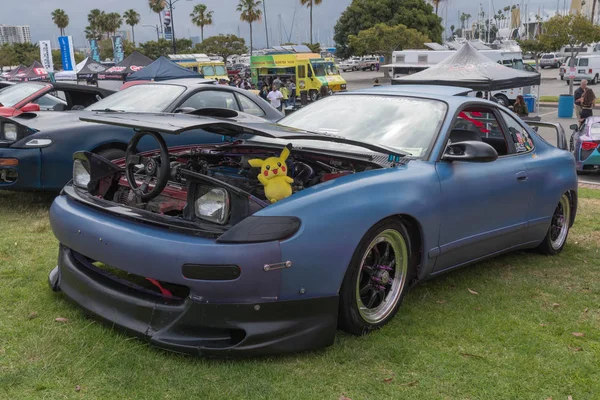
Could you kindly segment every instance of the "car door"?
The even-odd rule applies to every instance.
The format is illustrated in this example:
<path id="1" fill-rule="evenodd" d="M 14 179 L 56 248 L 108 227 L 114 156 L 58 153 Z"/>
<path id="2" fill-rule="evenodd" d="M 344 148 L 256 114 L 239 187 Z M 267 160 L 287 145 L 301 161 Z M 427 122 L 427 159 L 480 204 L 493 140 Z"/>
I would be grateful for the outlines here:
<path id="1" fill-rule="evenodd" d="M 530 192 L 530 185 L 526 169 L 519 161 L 498 109 L 492 107 L 470 106 L 459 113 L 455 120 L 448 138 L 450 142 L 469 140 L 476 140 L 484 142 L 495 148 L 499 155 L 498 159 L 488 163 L 438 161 L 436 167 L 441 187 L 441 220 L 439 240 L 440 251 L 435 268 L 435 272 L 458 266 L 521 244 L 524 239 L 524 232 L 527 226 L 527 215 Z"/>

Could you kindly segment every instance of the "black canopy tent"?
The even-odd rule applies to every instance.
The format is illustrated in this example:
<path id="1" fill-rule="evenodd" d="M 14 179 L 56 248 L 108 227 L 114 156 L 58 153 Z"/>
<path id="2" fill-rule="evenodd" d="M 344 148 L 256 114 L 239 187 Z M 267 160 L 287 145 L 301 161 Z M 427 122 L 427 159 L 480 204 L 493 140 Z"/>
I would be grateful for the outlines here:
<path id="1" fill-rule="evenodd" d="M 87 58 L 85 63 L 79 71 L 77 71 L 77 80 L 90 80 L 94 78 L 97 74 L 105 71 L 106 67 L 89 57 Z"/>
<path id="2" fill-rule="evenodd" d="M 9 80 L 15 75 L 25 71 L 28 68 L 24 66 L 20 64 L 20 65 L 15 68 L 4 75 L 5 80 Z"/>
<path id="3" fill-rule="evenodd" d="M 12 76 L 9 80 L 14 81 L 32 81 L 47 80 L 49 77 L 48 73 L 40 62 L 34 60 L 33 64 L 26 69 Z"/>
<path id="4" fill-rule="evenodd" d="M 466 42 L 454 55 L 429 68 L 417 73 L 393 80 L 393 84 L 412 84 L 454 86 L 468 87 L 475 91 L 490 91 L 538 85 L 541 83 L 541 74 L 528 72 L 504 66 L 488 58 L 475 49 L 470 43 Z"/>
<path id="5" fill-rule="evenodd" d="M 166 57 L 162 56 L 141 70 L 130 75 L 125 79 L 128 81 L 146 80 L 150 81 L 159 81 L 184 78 L 202 78 L 203 75 L 180 66 Z"/>
<path id="6" fill-rule="evenodd" d="M 137 72 L 154 61 L 138 51 L 134 51 L 134 52 L 117 65 L 113 66 L 98 74 L 98 80 L 115 80 L 124 81 L 129 74 Z"/>

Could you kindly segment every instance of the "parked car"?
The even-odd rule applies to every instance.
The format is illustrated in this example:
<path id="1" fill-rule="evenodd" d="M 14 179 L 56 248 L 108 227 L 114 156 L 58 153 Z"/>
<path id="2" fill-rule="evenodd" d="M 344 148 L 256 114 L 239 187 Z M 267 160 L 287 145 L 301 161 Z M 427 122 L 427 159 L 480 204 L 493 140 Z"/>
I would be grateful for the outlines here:
<path id="1" fill-rule="evenodd" d="M 138 130 L 125 158 L 113 164 L 93 153 L 81 152 L 74 155 L 73 180 L 54 201 L 50 211 L 51 226 L 60 244 L 58 266 L 49 273 L 49 284 L 88 313 L 166 349 L 186 353 L 228 356 L 274 354 L 324 347 L 333 344 L 337 327 L 360 336 L 391 321 L 409 287 L 428 278 L 511 250 L 534 249 L 552 256 L 562 251 L 577 211 L 577 179 L 573 157 L 567 150 L 553 147 L 507 109 L 487 101 L 466 96 L 470 89 L 432 86 L 394 87 L 363 89 L 327 97 L 282 119 L 279 124 L 247 123 L 182 115 L 103 113 L 87 115 L 84 120 Z M 134 149 L 139 140 L 186 134 L 199 129 L 223 139 L 219 144 L 170 148 L 161 142 L 159 151 L 140 153 Z M 273 202 L 271 183 L 281 189 L 279 200 Z"/>
<path id="2" fill-rule="evenodd" d="M 92 114 L 97 110 L 108 113 L 135 112 L 156 112 L 173 113 L 220 108 L 238 111 L 272 121 L 282 118 L 283 114 L 255 94 L 233 87 L 215 84 L 213 80 L 199 79 L 180 79 L 153 83 L 145 81 L 125 89 L 82 110 L 59 113 L 43 112 L 10 118 L 0 118 L 0 190 L 40 190 L 59 191 L 71 178 L 73 153 L 82 150 L 91 151 L 111 160 L 124 156 L 128 141 L 136 133 L 130 129 L 81 122 L 80 117 Z M 164 138 L 170 146 L 215 141 L 215 136 L 199 132 L 180 136 L 169 135 Z M 154 144 L 150 141 L 140 143 L 140 149 L 150 150 Z"/>
<path id="3" fill-rule="evenodd" d="M 359 62 L 359 64 L 358 68 L 363 71 L 368 70 L 374 71 L 379 63 L 379 60 L 380 61 L 378 57 L 362 57 Z"/>
<path id="4" fill-rule="evenodd" d="M 577 81 L 586 80 L 594 85 L 598 83 L 600 79 L 600 55 L 592 55 L 588 56 L 577 57 L 575 66 L 576 70 L 575 78 L 572 80 Z M 566 81 L 568 85 L 570 83 L 570 79 L 567 77 Z"/>
<path id="5" fill-rule="evenodd" d="M 18 115 L 25 112 L 48 111 L 64 111 L 73 109 L 73 107 L 80 108 L 86 107 L 114 93 L 114 91 L 91 86 L 62 83 L 38 82 L 24 82 L 8 86 L 0 92 L 0 116 L 10 117 Z"/>
<path id="6" fill-rule="evenodd" d="M 354 59 L 351 59 L 343 61 L 338 65 L 338 68 L 344 72 L 351 71 L 357 71 L 359 67 L 359 60 Z"/>
<path id="7" fill-rule="evenodd" d="M 562 62 L 560 67 L 559 70 L 559 75 L 561 80 L 564 80 L 564 77 L 566 73 L 567 68 L 569 68 L 570 61 L 571 57 L 565 57 L 563 62 Z"/>
<path id="8" fill-rule="evenodd" d="M 569 141 L 569 147 L 575 158 L 577 173 L 584 173 L 597 172 L 600 168 L 600 117 L 588 117 L 584 123 L 580 125 L 576 124 L 571 125 L 570 128 L 573 132 Z"/>
<path id="9" fill-rule="evenodd" d="M 542 69 L 547 67 L 550 68 L 559 68 L 561 64 L 562 58 L 559 53 L 545 53 L 547 54 L 543 54 L 540 60 L 540 66 Z"/>

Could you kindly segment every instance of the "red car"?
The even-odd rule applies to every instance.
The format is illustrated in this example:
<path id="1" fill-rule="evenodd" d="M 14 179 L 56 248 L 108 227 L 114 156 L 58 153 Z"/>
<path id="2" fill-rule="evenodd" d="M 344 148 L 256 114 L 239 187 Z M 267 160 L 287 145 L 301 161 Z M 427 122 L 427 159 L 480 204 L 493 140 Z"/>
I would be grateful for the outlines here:
<path id="1" fill-rule="evenodd" d="M 0 116 L 11 117 L 27 112 L 48 111 L 63 111 L 80 108 L 84 108 L 113 93 L 114 91 L 99 88 L 92 86 L 61 83 L 39 82 L 22 82 L 24 83 L 13 84 L 6 87 L 0 91 Z"/>

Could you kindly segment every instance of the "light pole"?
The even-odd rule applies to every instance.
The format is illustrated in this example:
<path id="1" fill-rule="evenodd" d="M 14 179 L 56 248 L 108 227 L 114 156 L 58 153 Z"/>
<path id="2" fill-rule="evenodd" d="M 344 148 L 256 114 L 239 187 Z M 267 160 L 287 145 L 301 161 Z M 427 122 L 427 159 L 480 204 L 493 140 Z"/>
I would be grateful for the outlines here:
<path id="1" fill-rule="evenodd" d="M 180 0 L 168 0 L 168 4 L 170 13 L 171 23 L 171 31 L 172 41 L 173 53 L 177 55 L 176 41 L 174 24 L 173 9 L 173 5 L 179 1 Z M 187 1 L 193 1 L 191 0 L 184 0 Z"/>
<path id="2" fill-rule="evenodd" d="M 158 24 L 157 25 L 143 24 L 142 27 L 148 27 L 152 28 L 156 30 L 157 38 L 157 42 L 160 38 L 160 28 Z"/>

